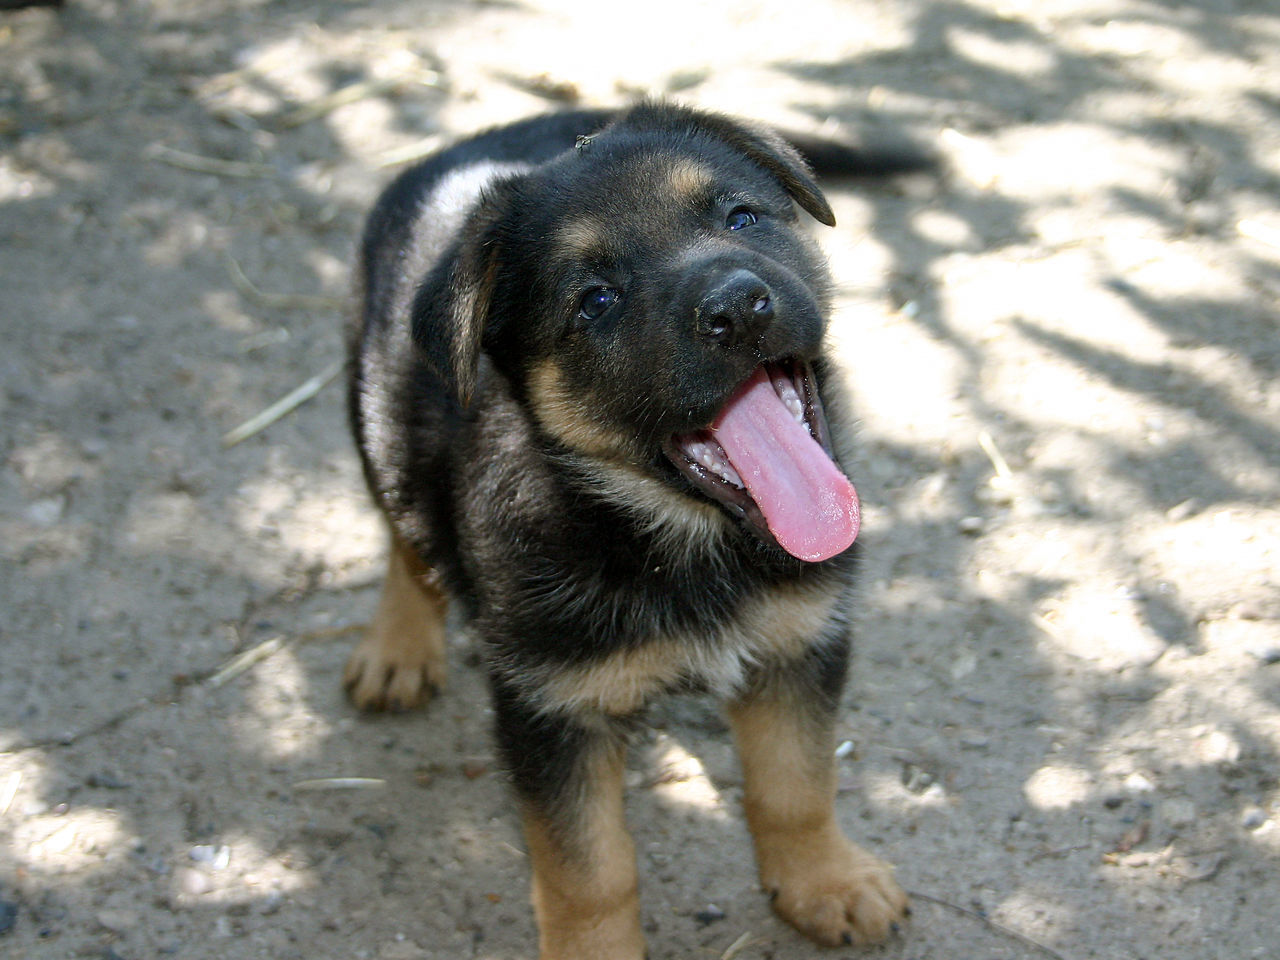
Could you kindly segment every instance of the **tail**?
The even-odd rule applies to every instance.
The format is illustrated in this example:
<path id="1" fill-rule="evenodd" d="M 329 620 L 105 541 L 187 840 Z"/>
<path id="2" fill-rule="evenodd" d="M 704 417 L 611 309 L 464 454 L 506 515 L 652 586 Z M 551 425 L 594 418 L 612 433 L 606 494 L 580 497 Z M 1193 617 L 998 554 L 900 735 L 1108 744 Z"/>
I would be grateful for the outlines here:
<path id="1" fill-rule="evenodd" d="M 914 173 L 939 173 L 942 167 L 937 156 L 923 147 L 904 141 L 881 144 L 855 145 L 816 136 L 784 132 L 783 136 L 797 149 L 818 176 L 826 178 L 883 177 Z"/>

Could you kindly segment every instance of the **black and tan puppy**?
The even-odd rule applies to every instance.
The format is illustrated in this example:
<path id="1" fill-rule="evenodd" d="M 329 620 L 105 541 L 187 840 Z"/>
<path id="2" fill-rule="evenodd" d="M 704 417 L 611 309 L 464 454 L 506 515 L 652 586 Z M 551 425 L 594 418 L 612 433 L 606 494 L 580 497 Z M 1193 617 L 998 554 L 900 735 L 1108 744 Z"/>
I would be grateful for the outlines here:
<path id="1" fill-rule="evenodd" d="M 828 273 L 795 208 L 831 226 L 833 213 L 797 150 L 769 131 L 672 105 L 644 104 L 618 113 L 585 111 L 552 115 L 482 134 L 407 170 L 382 196 L 368 221 L 359 273 L 360 321 L 353 333 L 351 406 L 367 479 L 394 532 L 390 568 L 376 621 L 350 660 L 345 680 L 358 706 L 410 707 L 444 680 L 446 599 L 461 603 L 482 645 L 491 683 L 500 753 L 522 804 L 543 960 L 638 960 L 644 955 L 633 844 L 623 821 L 622 779 L 627 731 L 648 700 L 669 691 L 704 689 L 725 700 L 743 766 L 746 813 L 764 886 L 782 917 L 822 944 L 863 943 L 885 938 L 907 907 L 890 867 L 844 838 L 834 818 L 833 723 L 846 670 L 848 608 L 859 503 L 837 460 L 846 424 L 836 415 L 832 362 L 822 351 L 830 297 Z M 828 146 L 810 151 L 817 164 L 847 173 L 891 173 L 895 161 Z"/>

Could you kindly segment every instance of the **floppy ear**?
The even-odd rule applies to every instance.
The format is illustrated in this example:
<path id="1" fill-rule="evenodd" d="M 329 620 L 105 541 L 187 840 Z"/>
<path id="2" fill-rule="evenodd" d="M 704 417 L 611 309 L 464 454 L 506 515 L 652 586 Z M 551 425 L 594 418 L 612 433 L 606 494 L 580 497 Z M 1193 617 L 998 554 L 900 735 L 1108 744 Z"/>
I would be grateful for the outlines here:
<path id="1" fill-rule="evenodd" d="M 779 134 L 765 127 L 744 124 L 726 117 L 711 114 L 705 123 L 717 136 L 741 151 L 776 177 L 797 204 L 822 224 L 833 228 L 836 223 L 834 213 L 814 177 L 808 165 L 799 152 Z"/>
<path id="2" fill-rule="evenodd" d="M 634 108 L 621 122 L 643 126 L 664 125 L 668 127 L 681 126 L 706 132 L 734 147 L 773 175 L 799 206 L 824 225 L 835 226 L 834 214 L 803 157 L 785 138 L 767 127 L 748 123 L 716 113 L 707 113 L 672 104 L 646 103 Z"/>
<path id="3" fill-rule="evenodd" d="M 410 312 L 412 338 L 434 371 L 450 386 L 464 408 L 470 403 L 476 385 L 481 344 L 488 319 L 497 275 L 500 227 L 508 209 L 502 193 L 496 192 L 483 198 L 461 229 L 458 237 L 417 289 Z"/>

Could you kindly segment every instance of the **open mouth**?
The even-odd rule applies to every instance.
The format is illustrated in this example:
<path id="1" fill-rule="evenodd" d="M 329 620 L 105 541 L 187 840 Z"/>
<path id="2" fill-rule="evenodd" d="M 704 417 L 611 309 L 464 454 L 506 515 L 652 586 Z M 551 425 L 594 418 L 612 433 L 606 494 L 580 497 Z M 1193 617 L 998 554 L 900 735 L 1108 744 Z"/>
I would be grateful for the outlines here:
<path id="1" fill-rule="evenodd" d="M 811 367 L 795 360 L 764 363 L 738 388 L 708 428 L 670 437 L 663 449 L 668 458 L 699 490 L 745 520 L 796 558 L 812 562 L 828 559 L 848 549 L 858 534 L 861 512 L 855 488 L 833 460 L 827 426 Z"/>

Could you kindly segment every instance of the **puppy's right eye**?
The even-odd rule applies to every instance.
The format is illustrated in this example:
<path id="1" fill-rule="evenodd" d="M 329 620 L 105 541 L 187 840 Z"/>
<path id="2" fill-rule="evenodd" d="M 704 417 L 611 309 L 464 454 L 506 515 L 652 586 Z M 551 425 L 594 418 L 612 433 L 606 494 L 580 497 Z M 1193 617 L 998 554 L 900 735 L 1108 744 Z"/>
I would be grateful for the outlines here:
<path id="1" fill-rule="evenodd" d="M 758 222 L 758 217 L 754 212 L 745 207 L 737 207 L 730 212 L 726 218 L 726 228 L 731 231 L 736 231 L 755 224 Z"/>
<path id="2" fill-rule="evenodd" d="M 620 292 L 612 288 L 600 287 L 590 289 L 583 295 L 579 308 L 579 315 L 585 320 L 595 320 L 599 318 L 620 299 Z"/>

